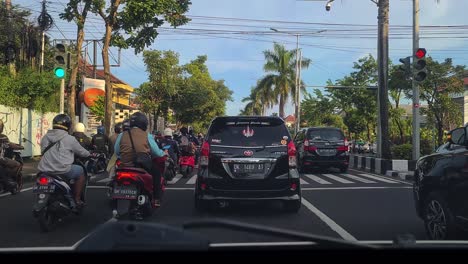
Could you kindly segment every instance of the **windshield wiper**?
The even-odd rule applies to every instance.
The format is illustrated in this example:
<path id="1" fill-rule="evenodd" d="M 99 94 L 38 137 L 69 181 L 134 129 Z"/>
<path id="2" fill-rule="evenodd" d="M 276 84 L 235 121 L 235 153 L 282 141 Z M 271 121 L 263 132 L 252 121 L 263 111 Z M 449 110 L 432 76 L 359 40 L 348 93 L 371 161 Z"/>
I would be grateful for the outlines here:
<path id="1" fill-rule="evenodd" d="M 314 242 L 324 246 L 334 247 L 371 249 L 377 249 L 378 247 L 358 243 L 329 237 L 311 234 L 305 234 L 295 231 L 273 227 L 268 227 L 252 224 L 245 223 L 237 221 L 221 219 L 210 219 L 206 220 L 199 220 L 188 222 L 182 225 L 184 229 L 208 228 L 219 227 L 240 231 L 244 231 L 267 235 L 273 235 L 296 240 Z"/>

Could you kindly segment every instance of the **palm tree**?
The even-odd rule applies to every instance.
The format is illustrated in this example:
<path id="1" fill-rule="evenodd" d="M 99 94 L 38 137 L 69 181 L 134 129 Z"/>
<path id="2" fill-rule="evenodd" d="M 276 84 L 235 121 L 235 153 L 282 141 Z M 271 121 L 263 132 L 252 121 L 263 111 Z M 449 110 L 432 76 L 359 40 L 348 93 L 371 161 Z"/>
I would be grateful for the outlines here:
<path id="1" fill-rule="evenodd" d="M 260 99 L 260 95 L 256 87 L 252 87 L 250 95 L 248 97 L 244 97 L 242 100 L 243 103 L 247 102 L 247 103 L 244 108 L 241 112 L 242 115 L 259 115 L 263 114 L 263 110 L 262 103 Z"/>
<path id="2" fill-rule="evenodd" d="M 296 74 L 295 70 L 296 66 L 296 59 L 295 59 L 297 50 L 288 50 L 282 45 L 275 43 L 273 51 L 270 50 L 264 51 L 265 61 L 264 69 L 268 74 L 259 81 L 258 86 L 269 92 L 274 91 L 275 100 L 269 102 L 272 103 L 276 103 L 279 96 L 279 113 L 280 117 L 284 118 L 284 106 L 290 95 L 294 97 L 296 92 L 295 82 Z M 301 65 L 302 68 L 307 68 L 311 62 L 311 60 L 303 57 Z M 305 90 L 305 89 L 301 84 L 301 90 Z"/>

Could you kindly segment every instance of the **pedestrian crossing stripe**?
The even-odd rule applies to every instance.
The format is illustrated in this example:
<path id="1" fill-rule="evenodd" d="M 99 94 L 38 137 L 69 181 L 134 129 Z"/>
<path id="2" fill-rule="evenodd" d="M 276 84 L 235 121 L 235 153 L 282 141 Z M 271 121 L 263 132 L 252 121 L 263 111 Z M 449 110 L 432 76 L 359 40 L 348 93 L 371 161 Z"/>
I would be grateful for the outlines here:
<path id="1" fill-rule="evenodd" d="M 398 182 L 386 179 L 382 177 L 375 176 L 368 174 L 358 174 L 361 176 L 367 177 L 372 179 L 388 183 L 390 183 L 394 184 L 398 183 Z"/>
<path id="2" fill-rule="evenodd" d="M 383 177 L 375 176 L 370 174 L 364 173 L 358 174 L 359 176 L 351 174 L 320 174 L 316 175 L 312 174 L 303 174 L 300 180 L 300 185 L 309 185 L 313 184 L 330 185 L 339 183 L 344 184 L 356 184 L 363 183 L 367 184 L 386 183 L 395 184 L 399 183 L 399 182 Z M 182 176 L 181 174 L 177 174 L 172 180 L 167 182 L 168 185 L 180 184 L 193 185 L 196 183 L 197 178 L 196 174 L 191 177 L 183 183 Z M 99 180 L 97 179 L 96 183 L 107 183 L 111 181 L 111 178 L 106 177 Z M 327 180 L 323 179 L 326 178 Z"/>
<path id="3" fill-rule="evenodd" d="M 376 183 L 375 181 L 369 180 L 364 178 L 358 177 L 354 175 L 348 174 L 340 174 L 344 176 L 360 182 L 367 183 Z"/>
<path id="4" fill-rule="evenodd" d="M 316 176 L 311 174 L 305 174 L 306 177 L 320 184 L 332 184 L 332 183 L 322 179 L 322 178 Z"/>
<path id="5" fill-rule="evenodd" d="M 181 179 L 182 175 L 183 174 L 178 174 L 170 181 L 168 181 L 168 184 L 174 184 L 176 183 Z"/>
<path id="6" fill-rule="evenodd" d="M 353 184 L 354 182 L 347 180 L 331 174 L 321 174 L 324 176 L 334 180 L 341 183 L 348 184 Z"/>
<path id="7" fill-rule="evenodd" d="M 188 180 L 186 184 L 195 184 L 197 176 L 196 174 L 194 175 Z"/>

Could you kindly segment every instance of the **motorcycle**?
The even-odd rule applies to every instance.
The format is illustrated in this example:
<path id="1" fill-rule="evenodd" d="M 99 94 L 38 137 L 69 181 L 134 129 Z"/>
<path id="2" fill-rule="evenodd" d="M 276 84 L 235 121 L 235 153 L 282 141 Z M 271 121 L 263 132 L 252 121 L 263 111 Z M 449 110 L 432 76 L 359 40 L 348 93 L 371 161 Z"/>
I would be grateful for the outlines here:
<path id="1" fill-rule="evenodd" d="M 189 176 L 193 172 L 195 165 L 195 157 L 192 155 L 185 155 L 187 156 L 182 156 L 179 158 L 179 162 L 180 172 L 181 173 L 183 178 L 185 178 Z"/>
<path id="2" fill-rule="evenodd" d="M 116 173 L 114 178 L 109 185 L 109 191 L 108 193 L 111 198 L 112 213 L 114 218 L 119 219 L 127 216 L 131 219 L 136 220 L 142 220 L 147 217 L 151 216 L 156 208 L 153 204 L 153 182 L 152 175 L 142 168 L 130 167 L 123 167 L 118 160 L 116 163 Z M 161 200 L 168 180 L 164 177 L 165 172 L 167 156 L 161 157 L 153 158 L 153 162 L 161 172 L 162 177 L 161 178 Z"/>
<path id="3" fill-rule="evenodd" d="M 105 154 L 103 153 L 99 153 L 96 156 L 88 159 L 85 164 L 85 167 L 88 172 L 92 174 L 98 174 L 102 173 L 106 170 L 107 166 L 107 158 Z"/>
<path id="4" fill-rule="evenodd" d="M 0 178 L 3 178 L 0 181 L 0 193 L 4 191 L 8 191 L 14 194 L 18 193 L 22 189 L 23 185 L 23 176 L 22 174 L 23 160 L 21 157 L 21 150 L 25 148 L 20 145 L 9 142 L 3 142 L 0 146 L 0 163 L 2 168 L 0 171 Z M 20 166 L 17 165 L 19 162 Z"/>
<path id="5" fill-rule="evenodd" d="M 36 196 L 36 200 L 33 206 L 33 216 L 38 220 L 41 230 L 45 232 L 49 232 L 55 229 L 58 223 L 62 221 L 66 217 L 73 214 L 77 215 L 81 215 L 84 208 L 82 206 L 76 207 L 73 195 L 73 188 L 75 181 L 56 175 L 39 172 L 36 178 L 36 183 L 33 187 L 33 192 Z M 86 202 L 86 192 L 89 181 L 89 177 L 82 162 L 76 159 L 75 164 L 82 166 L 84 170 L 86 181 L 81 196 L 81 201 Z"/>
<path id="6" fill-rule="evenodd" d="M 176 164 L 176 163 L 172 157 L 170 156 L 165 157 L 164 170 L 163 177 L 164 177 L 166 181 L 170 181 L 174 179 L 177 173 Z M 171 145 L 166 145 L 161 149 L 165 150 L 169 150 L 171 147 Z"/>

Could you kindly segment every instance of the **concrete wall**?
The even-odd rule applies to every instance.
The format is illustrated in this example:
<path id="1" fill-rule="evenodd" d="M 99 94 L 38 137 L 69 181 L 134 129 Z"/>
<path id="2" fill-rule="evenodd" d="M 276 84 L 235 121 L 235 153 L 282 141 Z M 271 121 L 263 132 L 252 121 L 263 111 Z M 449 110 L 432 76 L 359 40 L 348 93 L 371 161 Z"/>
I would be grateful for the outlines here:
<path id="1" fill-rule="evenodd" d="M 40 147 L 40 141 L 43 135 L 45 135 L 47 131 L 52 128 L 52 121 L 56 114 L 57 113 L 51 113 L 43 114 L 27 109 L 14 109 L 0 105 L 0 117 L 4 122 L 5 126 L 4 130 L 4 134 L 8 136 L 11 142 L 19 143 L 25 148 L 21 155 L 25 157 L 37 156 L 41 154 Z"/>

